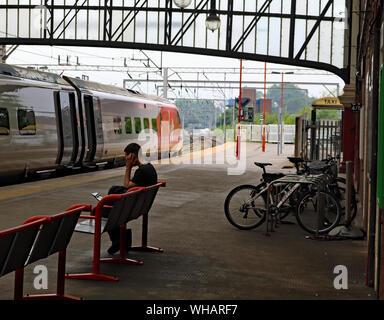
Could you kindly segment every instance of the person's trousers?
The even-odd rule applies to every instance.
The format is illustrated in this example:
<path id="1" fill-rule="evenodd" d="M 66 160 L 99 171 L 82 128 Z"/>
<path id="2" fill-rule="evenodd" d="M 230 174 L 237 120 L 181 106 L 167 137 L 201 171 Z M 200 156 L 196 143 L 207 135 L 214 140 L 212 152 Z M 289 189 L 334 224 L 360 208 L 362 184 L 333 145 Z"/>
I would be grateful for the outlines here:
<path id="1" fill-rule="evenodd" d="M 108 231 L 109 236 L 112 243 L 112 245 L 119 245 L 120 241 L 120 228 L 117 227 L 110 231 Z M 124 193 L 129 189 L 123 186 L 113 186 L 108 190 L 108 195 L 111 194 L 122 194 Z M 130 244 L 132 241 L 132 236 L 131 229 L 127 229 L 126 236 L 126 244 Z M 111 209 L 106 209 L 106 208 L 102 210 L 102 216 L 106 218 L 107 218 L 109 214 Z"/>
<path id="2" fill-rule="evenodd" d="M 109 236 L 112 243 L 112 245 L 120 245 L 120 228 L 116 228 L 108 232 Z M 131 229 L 128 228 L 126 231 L 126 250 L 127 250 L 131 247 L 132 241 L 132 233 Z"/>

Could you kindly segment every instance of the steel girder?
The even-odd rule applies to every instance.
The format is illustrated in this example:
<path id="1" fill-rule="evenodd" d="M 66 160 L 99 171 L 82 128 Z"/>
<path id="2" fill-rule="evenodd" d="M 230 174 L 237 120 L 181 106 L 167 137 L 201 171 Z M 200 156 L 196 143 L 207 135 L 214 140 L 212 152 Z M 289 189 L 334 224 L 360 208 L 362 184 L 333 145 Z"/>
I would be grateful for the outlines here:
<path id="1" fill-rule="evenodd" d="M 194 0 L 188 9 L 178 9 L 171 0 L 0 0 L 0 44 L 80 46 L 122 48 L 167 51 L 237 58 L 300 66 L 325 70 L 335 73 L 348 83 L 349 79 L 351 40 L 351 0 L 257 0 L 253 1 L 237 0 L 216 0 L 216 11 L 221 20 L 221 28 L 213 33 L 205 28 L 205 18 L 210 12 L 210 0 Z"/>

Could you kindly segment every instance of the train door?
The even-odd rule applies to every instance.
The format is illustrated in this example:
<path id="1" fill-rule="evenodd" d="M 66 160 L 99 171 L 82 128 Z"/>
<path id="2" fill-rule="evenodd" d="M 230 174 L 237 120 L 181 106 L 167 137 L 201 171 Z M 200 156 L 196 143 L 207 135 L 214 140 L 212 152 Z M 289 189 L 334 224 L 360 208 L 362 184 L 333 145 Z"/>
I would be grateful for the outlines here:
<path id="1" fill-rule="evenodd" d="M 86 95 L 85 97 L 84 95 L 84 102 L 83 106 L 84 106 L 85 121 L 86 127 L 85 129 L 87 133 L 87 143 L 88 141 L 85 158 L 85 162 L 92 162 L 96 153 L 96 134 L 94 117 L 93 106 L 93 101 L 92 96 L 90 96 Z"/>
<path id="2" fill-rule="evenodd" d="M 96 148 L 95 159 L 96 161 L 100 160 L 103 156 L 104 142 L 104 135 L 102 122 L 101 109 L 101 103 L 99 98 L 93 97 L 93 104 L 94 122 L 95 128 L 96 144 Z"/>
<path id="3" fill-rule="evenodd" d="M 58 135 L 58 148 L 57 164 L 61 164 L 66 166 L 70 166 L 76 158 L 78 151 L 78 142 L 77 127 L 76 114 L 74 102 L 74 96 L 70 97 L 70 95 L 74 93 L 62 92 L 55 92 L 55 107 Z"/>
<path id="4" fill-rule="evenodd" d="M 103 150 L 103 133 L 102 128 L 101 109 L 99 100 L 89 95 L 84 95 L 84 110 L 86 127 L 87 137 L 87 150 L 85 158 L 85 162 L 89 163 L 101 158 Z"/>
<path id="5" fill-rule="evenodd" d="M 13 156 L 14 152 L 13 147 L 11 143 L 11 138 L 10 119 L 9 108 L 1 106 L 0 109 L 0 144 L 3 150 L 0 154 L 0 161 L 1 165 L 0 170 L 2 176 L 6 175 L 11 173 L 11 172 L 16 170 L 20 172 L 24 169 L 24 165 L 19 165 L 18 168 L 15 168 L 15 160 Z"/>
<path id="6" fill-rule="evenodd" d="M 87 140 L 85 120 L 85 115 L 81 91 L 67 78 L 66 79 L 75 89 L 77 94 L 73 94 L 73 100 L 74 98 L 73 104 L 75 108 L 75 116 L 77 124 L 78 147 L 78 151 L 75 161 L 74 159 L 74 164 L 79 168 L 83 162 L 84 157 L 86 153 L 87 144 Z"/>
<path id="7" fill-rule="evenodd" d="M 74 148 L 75 152 L 73 156 L 73 161 L 74 165 L 78 166 L 81 162 L 84 154 L 85 147 L 84 127 L 83 122 L 82 109 L 80 101 L 77 96 L 77 92 L 73 92 L 69 94 L 70 99 L 70 103 L 72 107 L 71 109 L 73 113 L 72 117 L 73 117 L 74 124 L 73 128 L 74 128 L 75 143 Z"/>
<path id="8" fill-rule="evenodd" d="M 167 109 L 163 108 L 161 108 L 160 115 L 160 129 L 161 127 L 160 135 L 160 151 L 163 156 L 168 156 L 169 154 L 170 140 L 170 113 Z"/>
<path id="9" fill-rule="evenodd" d="M 69 95 L 70 116 L 71 120 L 71 125 L 73 140 L 73 148 L 71 160 L 72 163 L 76 163 L 78 157 L 79 151 L 79 132 L 77 114 L 75 93 L 71 92 Z"/>

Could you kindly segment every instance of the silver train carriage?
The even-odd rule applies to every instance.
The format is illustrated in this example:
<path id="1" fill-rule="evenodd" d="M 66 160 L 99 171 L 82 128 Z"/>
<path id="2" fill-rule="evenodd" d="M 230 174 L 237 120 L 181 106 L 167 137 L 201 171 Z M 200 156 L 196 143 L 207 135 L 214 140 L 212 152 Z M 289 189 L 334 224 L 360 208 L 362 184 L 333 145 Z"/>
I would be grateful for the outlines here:
<path id="1" fill-rule="evenodd" d="M 167 100 L 160 98 L 117 87 L 58 75 L 4 64 L 0 64 L 0 181 L 17 177 L 25 177 L 36 173 L 51 172 L 62 169 L 72 169 L 102 165 L 123 163 L 124 157 L 123 149 L 129 142 L 136 142 L 143 146 L 143 155 L 150 157 L 167 156 L 171 153 L 180 153 L 182 148 L 182 126 L 177 108 Z"/>

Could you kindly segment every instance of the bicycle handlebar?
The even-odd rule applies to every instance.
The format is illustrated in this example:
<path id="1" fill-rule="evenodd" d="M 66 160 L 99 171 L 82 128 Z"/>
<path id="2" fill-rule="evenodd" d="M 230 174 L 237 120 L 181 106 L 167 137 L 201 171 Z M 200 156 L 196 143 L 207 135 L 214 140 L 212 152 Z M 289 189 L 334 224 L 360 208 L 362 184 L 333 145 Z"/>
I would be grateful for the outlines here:
<path id="1" fill-rule="evenodd" d="M 298 175 L 309 174 L 313 173 L 316 171 L 320 172 L 325 174 L 334 175 L 334 173 L 328 171 L 336 164 L 336 160 L 340 157 L 333 157 L 330 155 L 328 155 L 327 158 L 320 160 L 321 163 L 324 163 L 324 165 L 316 166 L 307 165 L 312 161 L 301 159 L 303 161 L 296 162 L 294 163 L 296 168 L 296 172 Z M 300 163 L 303 168 L 301 170 L 300 165 Z"/>

